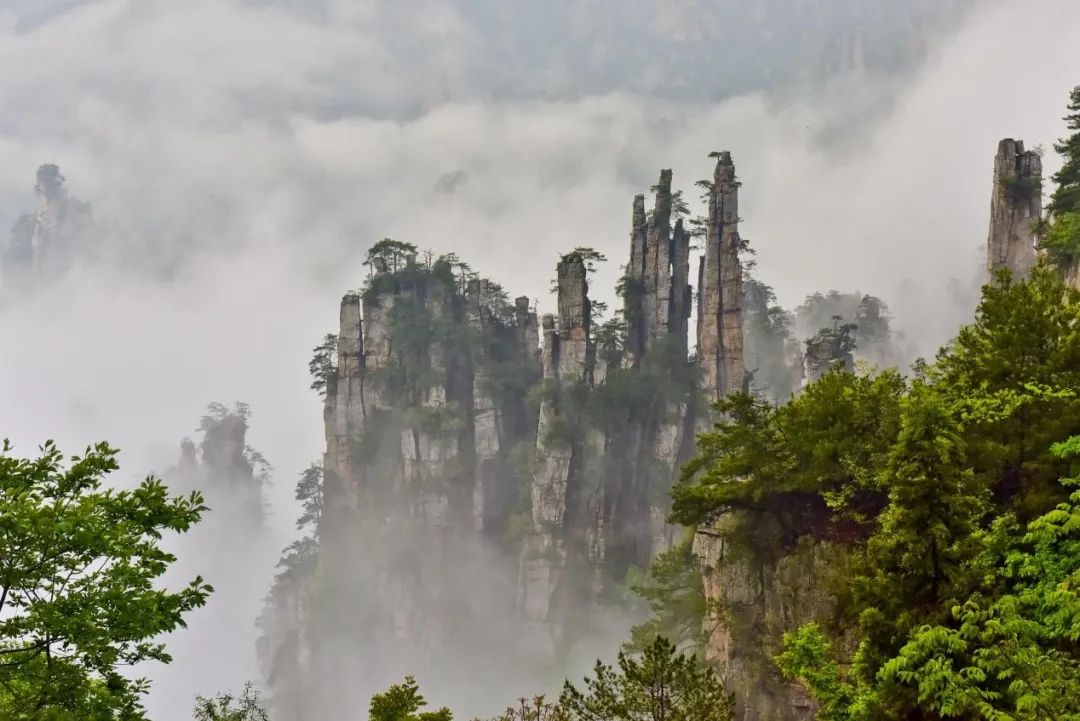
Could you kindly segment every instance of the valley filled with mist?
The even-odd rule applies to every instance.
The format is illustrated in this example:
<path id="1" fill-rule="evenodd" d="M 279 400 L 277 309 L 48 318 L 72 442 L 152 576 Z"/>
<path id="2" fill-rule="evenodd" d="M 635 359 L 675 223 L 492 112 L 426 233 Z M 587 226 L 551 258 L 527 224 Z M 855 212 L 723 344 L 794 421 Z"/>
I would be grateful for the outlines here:
<path id="1" fill-rule="evenodd" d="M 1080 496 L 1080 89 L 1080 6 L 1068 0 L 669 2 L 350 2 L 346 0 L 11 0 L 0 4 L 0 429 L 9 444 L 0 455 L 0 717 L 24 720 L 435 721 L 481 718 L 514 721 L 1080 718 Z"/>

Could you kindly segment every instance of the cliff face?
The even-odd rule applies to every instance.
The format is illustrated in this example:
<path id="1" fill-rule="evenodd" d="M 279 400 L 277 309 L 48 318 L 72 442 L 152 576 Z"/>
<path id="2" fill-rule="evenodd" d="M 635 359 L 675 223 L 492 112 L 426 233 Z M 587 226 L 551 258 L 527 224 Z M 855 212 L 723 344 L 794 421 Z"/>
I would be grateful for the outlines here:
<path id="1" fill-rule="evenodd" d="M 597 323 L 589 294 L 590 254 L 585 248 L 565 254 L 557 264 L 557 313 L 538 318 L 525 297 L 511 302 L 498 284 L 475 277 L 452 255 L 424 263 L 392 240 L 373 248 L 367 286 L 342 298 L 336 358 L 325 381 L 324 498 L 317 565 L 303 594 L 309 617 L 289 621 L 300 628 L 277 636 L 306 639 L 311 663 L 279 666 L 305 678 L 279 681 L 278 688 L 309 688 L 305 693 L 342 694 L 331 680 L 348 676 L 393 681 L 395 675 L 459 666 L 463 655 L 536 670 L 515 653 L 558 661 L 594 630 L 631 567 L 643 568 L 675 542 L 678 529 L 667 524 L 671 486 L 693 449 L 693 430 L 706 419 L 707 401 L 743 387 L 740 265 L 735 170 L 726 152 L 717 161 L 701 272 L 699 364 L 688 358 L 690 236 L 678 215 L 670 170 L 662 170 L 649 213 L 641 194 L 633 199 L 629 259 L 622 287 L 624 323 Z M 334 650 L 364 647 L 364 656 Z M 333 619 L 348 616 L 347 631 Z"/>
<path id="2" fill-rule="evenodd" d="M 736 721 L 811 721 L 817 708 L 801 686 L 787 682 L 778 675 L 773 659 L 780 652 L 783 635 L 811 621 L 826 622 L 837 615 L 838 604 L 831 579 L 840 578 L 849 556 L 842 547 L 807 539 L 790 552 L 769 557 L 732 539 L 740 536 L 738 525 L 743 519 L 737 514 L 725 514 L 712 526 L 699 529 L 694 538 L 693 551 L 701 562 L 705 596 L 711 602 L 706 624 L 706 657 L 720 668 L 736 700 Z"/>
<path id="3" fill-rule="evenodd" d="M 991 274 L 1004 267 L 1019 276 L 1025 276 L 1035 264 L 1036 227 L 1041 218 L 1042 192 L 1041 157 L 1034 151 L 1025 151 L 1023 141 L 1008 138 L 1000 141 L 994 161 L 994 176 L 987 253 L 987 270 Z"/>
<path id="4" fill-rule="evenodd" d="M 572 253 L 564 257 L 557 267 L 559 317 L 547 315 L 543 317 L 543 389 L 536 440 L 535 469 L 531 486 L 531 528 L 527 536 L 521 561 L 520 604 L 527 620 L 548 625 L 557 651 L 569 640 L 572 610 L 590 605 L 599 589 L 596 576 L 605 556 L 604 485 L 586 470 L 596 456 L 597 437 L 587 420 L 585 404 L 592 388 L 595 351 L 591 336 L 591 314 L 586 267 L 582 256 Z"/>
<path id="5" fill-rule="evenodd" d="M 739 259 L 740 239 L 738 231 L 738 192 L 740 185 L 735 176 L 735 168 L 729 152 L 725 151 L 719 154 L 709 195 L 705 249 L 699 266 L 698 327 L 698 361 L 703 371 L 702 389 L 710 403 L 733 391 L 741 390 L 744 379 L 742 325 L 741 310 L 743 270 Z"/>

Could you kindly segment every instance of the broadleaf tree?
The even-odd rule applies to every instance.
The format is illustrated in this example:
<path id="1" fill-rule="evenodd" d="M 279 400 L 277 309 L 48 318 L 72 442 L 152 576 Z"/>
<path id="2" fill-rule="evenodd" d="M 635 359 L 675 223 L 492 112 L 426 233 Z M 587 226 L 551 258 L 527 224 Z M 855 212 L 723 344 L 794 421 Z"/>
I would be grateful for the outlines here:
<path id="1" fill-rule="evenodd" d="M 211 588 L 198 576 L 175 592 L 164 589 L 159 581 L 176 558 L 160 546 L 165 532 L 185 532 L 198 522 L 206 506 L 197 491 L 185 497 L 171 496 L 163 483 L 151 476 L 132 489 L 119 490 L 106 485 L 106 477 L 118 468 L 117 451 L 104 443 L 88 448 L 84 454 L 66 459 L 53 442 L 45 443 L 38 458 L 21 458 L 6 441 L 0 451 L 0 718 L 21 721 L 136 721 L 146 718 L 141 699 L 148 692 L 149 682 L 124 672 L 127 668 L 147 662 L 170 662 L 170 657 L 159 637 L 184 625 L 185 614 L 204 604 Z"/>

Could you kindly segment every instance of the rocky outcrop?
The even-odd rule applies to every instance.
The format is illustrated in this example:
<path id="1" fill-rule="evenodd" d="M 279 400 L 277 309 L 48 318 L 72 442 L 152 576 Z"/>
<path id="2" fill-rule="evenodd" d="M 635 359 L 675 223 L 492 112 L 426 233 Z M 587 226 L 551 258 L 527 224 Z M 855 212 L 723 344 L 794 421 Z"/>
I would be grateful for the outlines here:
<path id="1" fill-rule="evenodd" d="M 264 520 L 263 488 L 269 475 L 270 466 L 260 453 L 251 448 L 247 442 L 251 409 L 245 404 L 237 403 L 231 409 L 219 403 L 211 403 L 200 421 L 201 441 L 197 444 L 189 438 L 181 439 L 179 463 L 165 475 L 169 483 L 185 491 L 198 490 L 204 494 L 210 507 L 222 512 L 213 516 L 216 532 L 235 540 L 249 541 L 246 535 L 260 528 Z"/>
<path id="2" fill-rule="evenodd" d="M 5 273 L 15 276 L 26 272 L 36 277 L 64 270 L 72 260 L 72 254 L 89 242 L 88 234 L 92 228 L 91 207 L 68 194 L 64 179 L 56 165 L 47 164 L 39 167 L 36 174 L 35 191 L 37 206 L 35 213 L 22 215 L 13 227 L 11 243 L 3 257 Z"/>
<path id="3" fill-rule="evenodd" d="M 481 279 L 458 278 L 450 260 L 442 259 L 424 267 L 413 256 L 401 261 L 396 271 L 381 257 L 372 258 L 373 273 L 363 294 L 347 293 L 341 303 L 337 364 L 327 386 L 324 414 L 327 452 L 324 459 L 327 519 L 339 519 L 330 537 L 353 536 L 359 523 L 369 543 L 386 543 L 390 533 L 407 531 L 419 552 L 415 564 L 381 568 L 372 603 L 393 612 L 397 636 L 420 645 L 437 643 L 446 626 L 437 608 L 441 585 L 451 584 L 459 539 L 502 533 L 524 489 L 508 458 L 515 445 L 536 432 L 529 426 L 524 394 L 537 375 L 537 318 L 524 297 L 511 304 L 497 285 Z M 508 376 L 519 385 L 509 386 L 502 376 Z"/>
<path id="4" fill-rule="evenodd" d="M 817 380 L 834 368 L 840 367 L 849 372 L 854 370 L 854 358 L 853 351 L 856 346 L 853 334 L 856 329 L 854 324 L 840 325 L 838 320 L 831 328 L 826 327 L 805 342 L 803 378 L 804 386 Z"/>
<path id="5" fill-rule="evenodd" d="M 743 269 L 738 255 L 742 245 L 738 230 L 738 191 L 741 184 L 736 180 L 734 164 L 728 151 L 719 152 L 709 195 L 705 245 L 700 263 L 698 281 L 697 356 L 702 372 L 702 390 L 710 403 L 732 392 L 742 390 L 744 380 L 742 324 L 741 313 Z"/>
<path id="6" fill-rule="evenodd" d="M 736 700 L 735 721 L 812 721 L 816 708 L 804 688 L 781 679 L 772 660 L 781 650 L 782 635 L 812 621 L 826 622 L 837 615 L 836 582 L 849 559 L 843 547 L 810 540 L 772 558 L 763 556 L 764 550 L 737 539 L 745 536 L 738 524 L 749 523 L 762 524 L 762 519 L 750 519 L 742 513 L 729 513 L 696 532 L 692 549 L 701 564 L 705 595 L 709 602 L 706 621 L 706 658 L 719 668 Z"/>
<path id="7" fill-rule="evenodd" d="M 345 506 L 345 489 L 351 490 L 354 502 L 356 490 L 360 487 L 357 469 L 353 468 L 350 440 L 362 431 L 363 414 L 358 413 L 361 407 L 362 389 L 361 385 L 362 371 L 361 364 L 364 359 L 360 296 L 350 292 L 341 299 L 339 314 L 339 333 L 337 337 L 337 349 L 336 372 L 328 376 L 324 409 L 324 434 L 326 447 L 323 458 L 323 464 L 327 477 L 326 488 L 336 506 Z"/>
<path id="8" fill-rule="evenodd" d="M 1000 141 L 994 161 L 994 178 L 991 198 L 990 225 L 987 247 L 987 268 L 990 275 L 1001 269 L 1007 269 L 1017 276 L 1025 276 L 1036 263 L 1036 229 L 1041 219 L 1042 193 L 1042 179 L 1041 158 L 1036 151 L 1025 151 L 1023 141 L 1008 138 Z"/>
<path id="9" fill-rule="evenodd" d="M 320 528 L 317 580 L 338 589 L 343 601 L 333 614 L 322 609 L 303 635 L 312 649 L 345 643 L 343 629 L 364 627 L 365 658 L 353 657 L 348 668 L 314 664 L 311 677 L 375 678 L 391 670 L 368 659 L 390 656 L 409 663 L 397 675 L 451 666 L 464 648 L 505 653 L 508 647 L 538 649 L 545 662 L 561 657 L 603 614 L 605 593 L 617 589 L 631 567 L 641 568 L 672 545 L 677 529 L 667 523 L 670 486 L 692 452 L 693 430 L 703 417 L 702 394 L 713 400 L 742 384 L 741 268 L 734 168 L 727 153 L 718 156 L 699 295 L 699 337 L 704 337 L 703 384 L 688 354 L 690 233 L 684 228 L 670 170 L 662 170 L 650 213 L 641 195 L 633 199 L 630 257 L 622 290 L 626 324 L 595 327 L 589 287 L 590 254 L 579 250 L 563 256 L 557 266 L 557 313 L 538 317 L 526 296 L 511 302 L 496 283 L 477 278 L 453 255 L 422 264 L 408 245 L 385 239 L 371 250 L 366 288 L 342 298 L 336 358 L 325 381 L 324 511 Z M 479 628 L 493 629 L 493 638 L 471 638 Z M 312 603 L 328 592 L 311 590 Z"/>
<path id="10" fill-rule="evenodd" d="M 528 620 L 558 625 L 564 621 L 556 617 L 559 593 L 569 592 L 563 583 L 565 570 L 571 554 L 583 555 L 588 545 L 603 544 L 602 523 L 593 523 L 598 508 L 602 510 L 602 497 L 586 500 L 586 507 L 574 507 L 582 498 L 583 472 L 586 440 L 584 407 L 579 402 L 591 386 L 593 349 L 590 336 L 591 314 L 585 263 L 580 255 L 572 253 L 562 258 L 557 267 L 559 318 L 546 314 L 543 319 L 543 397 L 541 401 L 535 455 L 536 470 L 531 485 L 532 527 L 526 539 L 521 566 L 520 603 Z"/>
<path id="11" fill-rule="evenodd" d="M 482 531 L 492 514 L 491 504 L 497 503 L 494 497 L 498 492 L 500 469 L 499 459 L 502 448 L 501 419 L 496 399 L 492 397 L 490 375 L 483 361 L 487 350 L 481 346 L 475 351 L 472 401 L 475 471 L 475 479 L 473 493 L 473 513 L 477 530 Z M 483 337 L 491 325 L 490 310 L 487 306 L 489 290 L 487 281 L 473 278 L 469 282 L 466 296 L 467 316 L 470 329 L 479 337 Z"/>
<path id="12" fill-rule="evenodd" d="M 657 341 L 680 343 L 685 353 L 692 289 L 688 282 L 690 237 L 679 218 L 672 229 L 672 171 L 665 169 L 661 173 L 656 189 L 652 212 L 646 216 L 643 195 L 636 195 L 633 202 L 630 260 L 627 266 L 623 292 L 628 329 L 627 358 L 631 364 L 639 362 Z"/>

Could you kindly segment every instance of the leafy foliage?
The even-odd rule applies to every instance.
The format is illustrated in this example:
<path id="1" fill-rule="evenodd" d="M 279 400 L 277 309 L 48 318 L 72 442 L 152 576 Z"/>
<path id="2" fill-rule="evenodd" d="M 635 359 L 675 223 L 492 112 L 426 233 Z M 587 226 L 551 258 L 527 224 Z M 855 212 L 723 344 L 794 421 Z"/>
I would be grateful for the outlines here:
<path id="1" fill-rule="evenodd" d="M 1054 146 L 1054 150 L 1062 156 L 1062 167 L 1051 177 L 1057 186 L 1052 195 L 1048 208 L 1051 213 L 1058 215 L 1065 213 L 1080 212 L 1080 85 L 1072 89 L 1067 107 L 1068 112 L 1064 118 L 1068 130 L 1073 131 L 1071 135 L 1061 139 Z"/>
<path id="2" fill-rule="evenodd" d="M 910 625 L 894 655 L 871 664 L 873 636 L 864 640 L 851 673 L 841 674 L 827 642 L 815 626 L 805 627 L 785 639 L 786 651 L 777 659 L 785 675 L 802 680 L 823 704 L 822 720 L 905 718 L 957 717 L 984 720 L 1080 719 L 1080 594 L 1080 491 L 1073 490 L 1068 500 L 1021 529 L 1009 514 L 999 517 L 987 532 L 965 535 L 966 543 L 977 546 L 969 566 L 982 572 L 981 589 L 946 606 L 934 622 Z M 1080 453 L 1080 436 L 1054 446 L 1054 453 L 1063 459 Z M 1080 486 L 1080 478 L 1062 478 L 1063 487 L 1074 489 Z"/>
<path id="3" fill-rule="evenodd" d="M 452 721 L 452 713 L 445 707 L 432 711 L 422 711 L 428 703 L 420 693 L 414 677 L 406 677 L 402 684 L 393 685 L 385 692 L 373 696 L 370 702 L 369 713 L 369 721 Z"/>
<path id="4" fill-rule="evenodd" d="M 749 391 L 776 404 L 786 402 L 795 390 L 792 381 L 792 370 L 787 363 L 787 346 L 792 341 L 793 316 L 777 304 L 775 293 L 772 287 L 747 274 L 743 281 L 743 299 L 742 312 L 744 343 L 744 358 L 748 374 L 753 379 Z"/>
<path id="5" fill-rule="evenodd" d="M 337 370 L 338 335 L 329 333 L 324 336 L 323 341 L 313 349 L 313 355 L 308 366 L 312 379 L 311 388 L 317 392 L 321 397 L 325 398 L 330 389 Z"/>
<path id="6" fill-rule="evenodd" d="M 687 467 L 674 495 L 674 516 L 683 523 L 707 523 L 718 512 L 735 510 L 743 522 L 724 526 L 729 541 L 758 549 L 787 549 L 799 538 L 826 538 L 847 543 L 855 559 L 842 582 L 849 596 L 828 628 L 811 625 L 789 635 L 777 662 L 784 675 L 801 680 L 819 701 L 821 719 L 1015 719 L 1080 718 L 1071 699 L 1080 698 L 1080 609 L 1073 592 L 1080 570 L 1076 453 L 1080 450 L 1080 376 L 1080 296 L 1050 267 L 1038 266 L 1024 282 L 1002 273 L 985 289 L 976 317 L 931 364 L 917 364 L 910 382 L 893 373 L 828 373 L 787 405 L 776 409 L 745 395 L 731 397 L 717 406 L 726 418 L 700 438 L 698 455 Z M 856 649 L 842 638 L 827 636 L 843 626 L 854 630 Z M 762 537 L 763 516 L 781 529 L 779 538 Z"/>
<path id="7" fill-rule="evenodd" d="M 170 662 L 169 654 L 155 638 L 184 625 L 184 615 L 203 604 L 212 589 L 197 577 L 173 594 L 154 585 L 176 559 L 159 546 L 164 532 L 185 532 L 198 522 L 205 508 L 201 494 L 173 498 L 161 482 L 149 477 L 132 490 L 105 488 L 105 477 L 117 469 L 116 450 L 103 443 L 87 449 L 84 455 L 72 457 L 65 468 L 63 456 L 52 442 L 45 443 L 38 459 L 16 458 L 5 441 L 0 458 L 0 718 L 49 721 L 136 720 L 146 718 L 140 700 L 150 687 L 146 679 L 132 679 L 121 673 L 121 667 L 149 661 Z"/>
<path id="8" fill-rule="evenodd" d="M 633 574 L 629 579 L 629 588 L 648 602 L 651 614 L 650 620 L 633 628 L 630 644 L 631 649 L 642 650 L 659 635 L 672 639 L 678 644 L 685 643 L 696 650 L 703 641 L 703 623 L 707 607 L 699 560 L 692 555 L 692 534 L 688 534 L 681 543 L 656 558 L 645 574 Z"/>
<path id="9" fill-rule="evenodd" d="M 711 431 L 699 435 L 696 455 L 685 467 L 673 494 L 673 518 L 687 526 L 706 521 L 718 510 L 734 508 L 775 516 L 786 530 L 785 545 L 791 545 L 803 532 L 819 536 L 846 535 L 856 531 L 866 515 L 879 508 L 884 498 L 876 471 L 884 461 L 898 430 L 900 399 L 907 386 L 900 375 L 892 370 L 875 375 L 858 375 L 833 370 L 784 406 L 776 407 L 745 394 L 733 394 L 715 406 L 722 419 Z"/>
<path id="10" fill-rule="evenodd" d="M 607 261 L 607 257 L 600 252 L 590 247 L 579 246 L 561 257 L 563 262 L 570 262 L 575 259 L 579 259 L 583 262 L 588 273 L 595 272 L 598 263 Z"/>
<path id="11" fill-rule="evenodd" d="M 1056 215 L 1048 225 L 1039 243 L 1039 247 L 1045 252 L 1049 261 L 1059 268 L 1068 269 L 1075 267 L 1080 260 L 1080 211 L 1068 211 Z"/>
<path id="12" fill-rule="evenodd" d="M 375 243 L 368 251 L 365 265 L 369 265 L 373 271 L 381 269 L 395 273 L 414 263 L 418 252 L 417 246 L 411 243 L 385 238 Z"/>
<path id="13" fill-rule="evenodd" d="M 547 702 L 542 694 L 531 699 L 519 698 L 517 706 L 510 706 L 500 715 L 492 721 L 568 721 L 568 717 L 564 708 L 558 704 Z"/>
<path id="14" fill-rule="evenodd" d="M 670 641 L 658 636 L 639 653 L 619 652 L 616 668 L 597 661 L 592 678 L 586 678 L 582 691 L 567 681 L 558 703 L 574 721 L 729 721 L 732 717 L 732 700 L 722 683 L 712 670 L 701 665 L 693 656 L 680 654 Z"/>
<path id="15" fill-rule="evenodd" d="M 261 700 L 260 694 L 250 682 L 245 684 L 239 696 L 235 696 L 230 692 L 221 693 L 212 698 L 197 696 L 194 714 L 194 721 L 269 721 L 270 717 Z"/>

